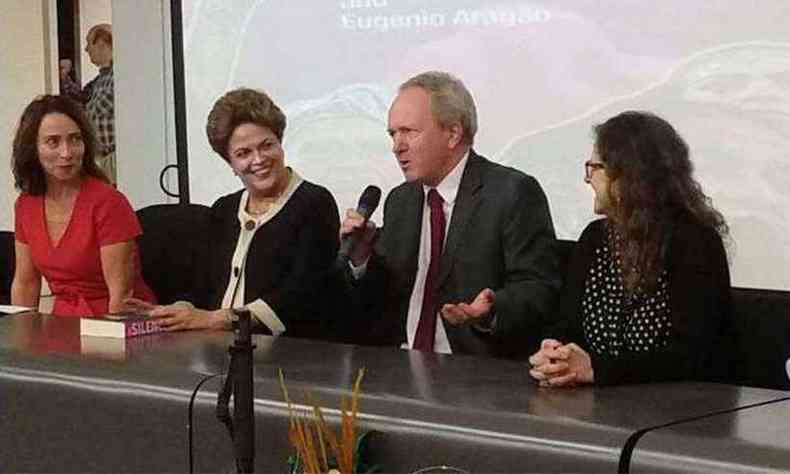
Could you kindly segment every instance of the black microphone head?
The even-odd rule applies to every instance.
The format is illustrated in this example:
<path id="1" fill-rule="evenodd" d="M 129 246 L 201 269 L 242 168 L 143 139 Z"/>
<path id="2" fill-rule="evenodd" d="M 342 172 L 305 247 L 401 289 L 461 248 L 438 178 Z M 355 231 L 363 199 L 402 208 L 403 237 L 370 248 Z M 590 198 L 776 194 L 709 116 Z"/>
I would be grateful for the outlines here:
<path id="1" fill-rule="evenodd" d="M 367 219 L 371 216 L 379 204 L 381 196 L 381 189 L 374 185 L 368 185 L 365 189 L 359 199 L 357 211 Z"/>

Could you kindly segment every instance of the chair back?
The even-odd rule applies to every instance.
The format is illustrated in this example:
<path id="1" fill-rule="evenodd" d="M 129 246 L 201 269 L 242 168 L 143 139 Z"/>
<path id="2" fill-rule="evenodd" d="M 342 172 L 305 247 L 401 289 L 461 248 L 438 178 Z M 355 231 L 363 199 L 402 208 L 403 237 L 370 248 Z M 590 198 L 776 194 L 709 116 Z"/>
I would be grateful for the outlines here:
<path id="1" fill-rule="evenodd" d="M 0 231 L 0 304 L 10 304 L 11 296 L 11 286 L 15 270 L 15 252 L 14 233 L 10 231 Z"/>
<path id="2" fill-rule="evenodd" d="M 736 339 L 733 361 L 735 367 L 733 372 L 737 373 L 737 380 L 730 381 L 745 385 L 786 390 L 790 389 L 790 382 L 784 365 L 790 356 L 790 292 L 784 291 L 733 287 L 732 292 L 734 330 Z"/>
<path id="3" fill-rule="evenodd" d="M 207 270 L 204 266 L 208 256 L 208 244 L 207 239 L 211 208 L 198 204 L 159 204 L 146 207 L 136 211 L 144 233 L 137 239 L 141 257 L 143 278 L 155 294 L 160 304 L 168 304 L 180 300 L 195 301 L 205 295 L 200 295 L 202 278 Z"/>
<path id="4" fill-rule="evenodd" d="M 570 261 L 577 241 L 561 239 L 557 239 L 555 245 L 555 251 L 558 261 L 558 267 L 563 277 L 568 273 Z"/>

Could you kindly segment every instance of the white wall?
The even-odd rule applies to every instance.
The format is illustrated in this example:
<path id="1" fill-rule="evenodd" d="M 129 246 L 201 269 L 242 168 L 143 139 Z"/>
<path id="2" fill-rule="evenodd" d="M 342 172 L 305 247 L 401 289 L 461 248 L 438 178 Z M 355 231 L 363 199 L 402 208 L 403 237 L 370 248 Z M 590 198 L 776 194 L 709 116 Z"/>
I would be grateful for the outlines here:
<path id="1" fill-rule="evenodd" d="M 158 0 L 114 0 L 112 5 L 113 23 L 116 137 L 118 172 L 118 187 L 129 199 L 135 209 L 171 200 L 159 188 L 159 175 L 164 166 L 175 161 L 173 113 L 169 2 Z M 177 174 L 171 170 L 169 190 L 177 191 Z"/>
<path id="2" fill-rule="evenodd" d="M 49 58 L 45 46 L 45 35 L 44 12 L 49 5 L 47 0 L 34 1 L 28 0 L 3 0 L 0 4 L 0 72 L 0 140 L 0 147 L 3 165 L 0 174 L 0 230 L 13 229 L 13 204 L 16 198 L 10 166 L 11 154 L 11 146 L 18 119 L 23 109 L 33 97 L 46 91 L 45 72 L 45 58 Z"/>

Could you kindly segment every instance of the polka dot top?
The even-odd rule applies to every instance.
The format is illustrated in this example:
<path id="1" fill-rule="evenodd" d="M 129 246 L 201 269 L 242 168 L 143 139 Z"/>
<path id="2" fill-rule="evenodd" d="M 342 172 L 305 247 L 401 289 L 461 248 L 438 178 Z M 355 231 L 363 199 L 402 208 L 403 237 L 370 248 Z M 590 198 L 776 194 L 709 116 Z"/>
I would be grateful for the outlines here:
<path id="1" fill-rule="evenodd" d="M 609 225 L 606 237 L 595 251 L 586 280 L 582 300 L 582 325 L 585 336 L 592 351 L 599 355 L 617 356 L 624 352 L 644 352 L 667 347 L 671 326 L 667 273 L 665 269 L 658 278 L 656 289 L 648 294 L 639 288 L 631 295 L 626 295 L 620 263 L 620 255 L 615 244 L 619 237 Z"/>

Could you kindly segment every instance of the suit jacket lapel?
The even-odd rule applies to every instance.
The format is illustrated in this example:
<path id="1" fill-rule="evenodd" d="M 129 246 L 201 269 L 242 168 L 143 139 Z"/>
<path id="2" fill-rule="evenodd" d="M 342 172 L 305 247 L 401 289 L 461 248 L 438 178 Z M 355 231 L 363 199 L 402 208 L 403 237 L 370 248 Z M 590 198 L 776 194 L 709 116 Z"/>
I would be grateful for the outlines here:
<path id="1" fill-rule="evenodd" d="M 451 271 L 459 244 L 462 240 L 467 227 L 479 203 L 480 197 L 479 191 L 482 185 L 480 167 L 483 163 L 483 159 L 470 149 L 470 155 L 462 177 L 453 210 L 450 224 L 442 256 L 438 287 L 441 288 Z"/>
<path id="2" fill-rule="evenodd" d="M 405 266 L 403 275 L 406 275 L 405 287 L 409 289 L 409 295 L 413 288 L 417 272 L 422 221 L 424 193 L 421 185 L 411 184 L 404 196 L 403 202 L 398 203 L 398 218 L 392 222 L 388 222 L 387 226 L 393 225 L 397 230 L 393 233 L 398 237 L 390 243 L 394 260 Z M 406 332 L 409 300 L 407 296 L 401 310 L 398 311 L 399 315 L 400 332 L 406 341 Z"/>
<path id="3" fill-rule="evenodd" d="M 404 195 L 403 200 L 397 204 L 397 218 L 386 224 L 395 228 L 392 232 L 395 237 L 390 243 L 390 251 L 395 260 L 404 264 L 411 278 L 412 286 L 416 273 L 418 260 L 423 208 L 423 197 L 422 186 L 411 183 Z"/>

